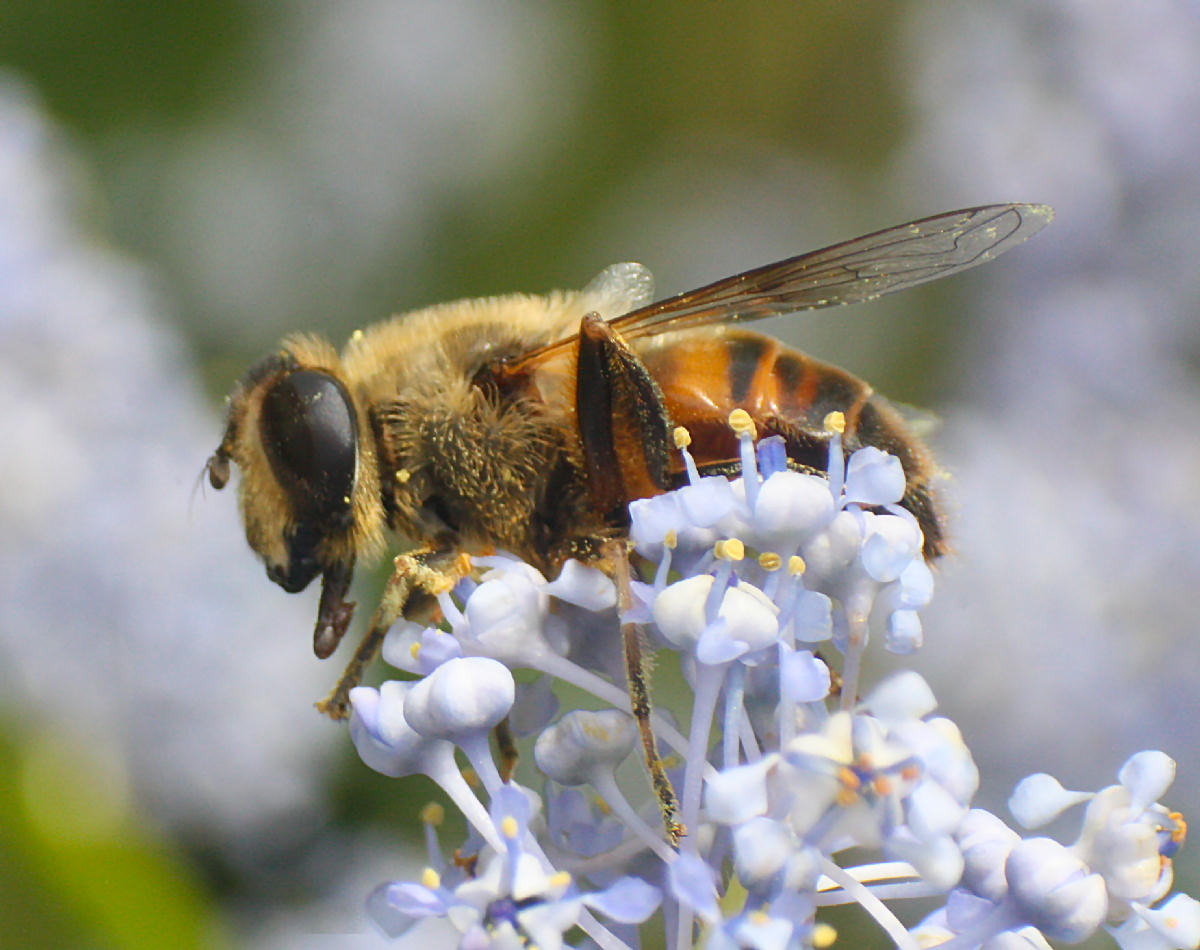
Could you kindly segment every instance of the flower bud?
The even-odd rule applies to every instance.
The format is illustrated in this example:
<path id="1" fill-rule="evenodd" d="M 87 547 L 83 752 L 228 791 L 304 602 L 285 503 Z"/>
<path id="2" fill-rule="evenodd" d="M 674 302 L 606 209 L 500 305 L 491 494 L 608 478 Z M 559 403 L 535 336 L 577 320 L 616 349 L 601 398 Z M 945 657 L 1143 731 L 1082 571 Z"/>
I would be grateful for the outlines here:
<path id="1" fill-rule="evenodd" d="M 1010 895 L 1019 907 L 1021 916 L 1051 938 L 1070 943 L 1081 941 L 1094 932 L 1104 920 L 1109 905 L 1104 880 L 1061 844 L 1049 838 L 1039 837 L 1021 841 L 1012 851 L 1004 866 Z"/>
<path id="2" fill-rule="evenodd" d="M 627 757 L 637 739 L 637 731 L 631 716 L 619 710 L 611 709 L 592 712 L 583 710 L 566 713 L 557 723 L 540 734 L 534 746 L 534 758 L 539 770 L 551 779 L 565 786 L 576 786 L 590 782 L 597 769 L 609 771 Z"/>
<path id="3" fill-rule="evenodd" d="M 515 684 L 509 670 L 498 661 L 483 657 L 465 657 L 450 660 L 413 686 L 404 705 L 404 717 L 407 723 L 421 735 L 454 741 L 461 736 L 491 729 L 507 715 L 515 700 Z"/>

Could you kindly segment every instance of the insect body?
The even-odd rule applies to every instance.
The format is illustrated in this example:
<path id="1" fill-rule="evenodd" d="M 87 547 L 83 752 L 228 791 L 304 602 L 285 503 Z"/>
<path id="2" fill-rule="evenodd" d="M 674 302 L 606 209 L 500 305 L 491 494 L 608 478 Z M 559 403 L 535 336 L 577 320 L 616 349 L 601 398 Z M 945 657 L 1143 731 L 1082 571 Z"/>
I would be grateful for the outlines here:
<path id="1" fill-rule="evenodd" d="M 902 503 L 917 517 L 930 560 L 944 551 L 943 526 L 929 483 L 935 471 L 926 450 L 891 407 L 857 377 L 731 324 L 773 315 L 860 301 L 970 268 L 1009 249 L 1048 223 L 1053 212 L 1043 205 L 997 205 L 934 216 L 756 269 L 653 304 L 650 275 L 638 264 L 608 268 L 582 292 L 459 301 L 399 316 L 355 334 L 341 355 L 318 336 L 294 335 L 248 372 L 231 397 L 227 430 L 207 469 L 216 488 L 226 485 L 231 460 L 241 470 L 240 505 L 248 542 L 263 560 L 270 578 L 289 591 L 300 591 L 320 574 L 323 586 L 314 641 L 317 656 L 329 656 L 346 630 L 353 606 L 345 601 L 356 562 L 383 554 L 389 533 L 400 536 L 416 552 L 400 559 L 362 646 L 323 709 L 336 717 L 346 714 L 346 696 L 395 617 L 428 608 L 437 589 L 462 571 L 461 552 L 504 548 L 552 572 L 569 556 L 598 562 L 622 552 L 628 502 L 682 485 L 683 463 L 668 447 L 673 425 L 686 425 L 693 437 L 691 451 L 703 472 L 734 471 L 739 450 L 725 420 L 734 407 L 747 410 L 761 433 L 783 435 L 794 464 L 823 472 L 827 453 L 824 417 L 835 408 L 846 415 L 846 446 L 877 445 L 901 459 L 910 488 Z"/>

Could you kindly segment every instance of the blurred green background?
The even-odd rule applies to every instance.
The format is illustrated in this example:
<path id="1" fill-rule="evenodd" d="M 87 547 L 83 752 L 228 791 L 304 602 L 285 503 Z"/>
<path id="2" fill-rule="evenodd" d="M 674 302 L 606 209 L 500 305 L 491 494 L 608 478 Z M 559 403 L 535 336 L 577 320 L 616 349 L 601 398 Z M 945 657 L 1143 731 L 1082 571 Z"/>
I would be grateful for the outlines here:
<path id="1" fill-rule="evenodd" d="M 0 247 L 38 247 L 6 276 L 14 322 L 32 313 L 20 281 L 49 258 L 98 255 L 93 284 L 67 276 L 38 285 L 63 325 L 43 320 L 24 339 L 47 368 L 19 387 L 25 425 L 8 434 L 15 484 L 51 493 L 67 473 L 87 499 L 49 506 L 41 521 L 15 488 L 0 518 L 11 582 L 0 630 L 0 759 L 0 945 L 28 947 L 375 946 L 361 924 L 361 899 L 376 882 L 405 875 L 397 856 L 416 847 L 412 813 L 431 793 L 369 775 L 308 706 L 335 673 L 304 655 L 313 606 L 271 590 L 237 536 L 231 497 L 187 498 L 195 475 L 220 436 L 220 399 L 246 366 L 290 329 L 315 329 L 335 340 L 386 314 L 453 297 L 579 286 L 615 260 L 640 260 L 655 271 L 661 295 L 901 221 L 963 206 L 1011 200 L 1055 203 L 1060 220 L 1028 247 L 980 272 L 863 307 L 776 324 L 772 331 L 871 380 L 883 393 L 946 415 L 945 456 L 966 511 L 985 509 L 997 522 L 962 520 L 963 568 L 945 578 L 945 613 L 929 618 L 931 677 L 950 717 L 961 713 L 996 808 L 1022 772 L 1062 767 L 1064 782 L 1095 788 L 1140 744 L 1159 745 L 1181 761 L 1180 797 L 1197 802 L 1196 688 L 1181 673 L 1195 653 L 1193 592 L 1200 573 L 1196 374 L 1197 128 L 1196 5 L 1163 2 L 1137 18 L 1117 5 L 838 2 L 680 3 L 103 2 L 10 0 L 0 6 L 0 88 L 9 154 Z M 51 453 L 38 439 L 58 419 L 74 453 Z M 120 437 L 78 410 L 92 402 L 119 418 Z M 42 191 L 60 223 L 40 233 Z M 989 649 L 1015 663 L 1004 675 L 983 660 Z M 98 381 L 116 377 L 126 388 L 98 396 Z M 1088 698 L 1114 718 L 1089 718 Z"/>
<path id="2" fill-rule="evenodd" d="M 531 4 L 186 4 L 16 3 L 0 11 L 0 58 L 29 83 L 84 156 L 95 187 L 92 223 L 115 244 L 160 269 L 179 308 L 177 318 L 212 369 L 214 392 L 225 392 L 232 374 L 289 328 L 316 327 L 337 339 L 366 320 L 438 299 L 581 284 L 607 263 L 623 258 L 647 262 L 671 292 L 735 270 L 935 210 L 894 195 L 880 172 L 903 137 L 907 107 L 894 46 L 902 6 L 865 3 L 727 5 Z M 903 375 L 906 368 L 890 355 L 859 371 Z M 213 269 L 227 268 L 224 293 L 214 300 Z M 912 398 L 928 395 L 912 380 Z"/>

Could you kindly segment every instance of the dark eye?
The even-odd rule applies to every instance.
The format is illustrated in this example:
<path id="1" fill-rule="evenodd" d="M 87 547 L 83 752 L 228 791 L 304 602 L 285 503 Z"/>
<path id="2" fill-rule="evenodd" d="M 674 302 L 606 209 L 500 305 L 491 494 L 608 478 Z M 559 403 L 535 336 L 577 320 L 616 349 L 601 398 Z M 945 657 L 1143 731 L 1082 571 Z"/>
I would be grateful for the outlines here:
<path id="1" fill-rule="evenodd" d="M 293 504 L 297 519 L 311 526 L 325 528 L 341 526 L 348 521 L 356 471 L 357 431 L 355 412 L 348 393 L 340 382 L 325 372 L 298 370 L 281 377 L 264 395 L 260 420 L 260 437 L 275 476 Z"/>

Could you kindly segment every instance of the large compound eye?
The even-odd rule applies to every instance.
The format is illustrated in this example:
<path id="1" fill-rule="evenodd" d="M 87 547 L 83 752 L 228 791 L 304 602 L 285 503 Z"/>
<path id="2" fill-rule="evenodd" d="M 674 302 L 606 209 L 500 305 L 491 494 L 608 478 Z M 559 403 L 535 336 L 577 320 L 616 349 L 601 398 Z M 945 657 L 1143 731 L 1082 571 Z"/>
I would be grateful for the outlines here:
<path id="1" fill-rule="evenodd" d="M 348 393 L 340 382 L 327 373 L 298 369 L 280 378 L 264 395 L 260 420 L 260 437 L 275 476 L 293 504 L 297 520 L 313 528 L 339 528 L 348 522 L 356 469 L 357 431 L 355 412 Z"/>

